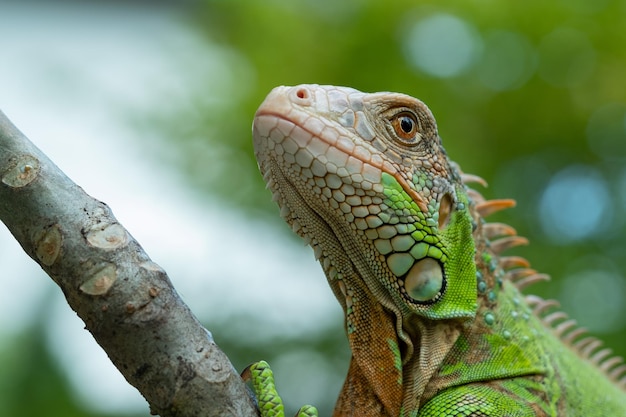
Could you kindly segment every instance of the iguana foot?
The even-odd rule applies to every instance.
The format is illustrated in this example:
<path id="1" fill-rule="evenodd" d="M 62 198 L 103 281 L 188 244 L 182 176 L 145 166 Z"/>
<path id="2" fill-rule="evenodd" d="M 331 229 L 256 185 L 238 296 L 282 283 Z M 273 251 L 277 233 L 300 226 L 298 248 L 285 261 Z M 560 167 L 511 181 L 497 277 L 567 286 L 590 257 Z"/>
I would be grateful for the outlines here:
<path id="1" fill-rule="evenodd" d="M 256 396 L 261 417 L 285 417 L 283 403 L 276 389 L 273 374 L 267 362 L 263 361 L 259 361 L 248 366 L 242 373 L 242 378 L 246 381 L 251 381 L 252 388 Z M 309 405 L 305 405 L 298 410 L 296 417 L 318 417 L 318 412 L 316 408 Z"/>

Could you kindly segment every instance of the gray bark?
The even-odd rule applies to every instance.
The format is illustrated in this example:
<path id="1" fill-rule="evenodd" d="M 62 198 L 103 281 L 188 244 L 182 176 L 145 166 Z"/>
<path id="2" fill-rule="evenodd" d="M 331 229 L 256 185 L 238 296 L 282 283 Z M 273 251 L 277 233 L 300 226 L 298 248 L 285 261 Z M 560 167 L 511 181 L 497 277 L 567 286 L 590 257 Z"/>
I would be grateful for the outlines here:
<path id="1" fill-rule="evenodd" d="M 215 344 L 210 333 L 201 325 L 177 294 L 164 270 L 150 260 L 139 244 L 115 218 L 107 205 L 92 198 L 67 177 L 0 112 L 0 217 L 27 254 L 38 263 L 62 290 L 70 306 L 81 318 L 90 332 L 129 383 L 136 387 L 149 403 L 151 413 L 165 416 L 254 416 L 256 411 L 247 389 L 226 356 Z M 94 165 L 103 163 L 95 158 Z"/>

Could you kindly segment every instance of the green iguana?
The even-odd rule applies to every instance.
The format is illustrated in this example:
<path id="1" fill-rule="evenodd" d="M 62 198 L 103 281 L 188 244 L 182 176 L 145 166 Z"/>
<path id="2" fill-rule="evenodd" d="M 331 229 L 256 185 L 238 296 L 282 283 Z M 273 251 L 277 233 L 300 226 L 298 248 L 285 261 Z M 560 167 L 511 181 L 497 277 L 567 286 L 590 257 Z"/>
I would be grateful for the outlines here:
<path id="1" fill-rule="evenodd" d="M 626 416 L 626 365 L 594 338 L 589 337 L 561 312 L 548 312 L 557 303 L 521 294 L 520 288 L 548 277 L 531 269 L 524 258 L 500 255 L 506 249 L 526 242 L 508 225 L 483 221 L 491 213 L 515 205 L 512 200 L 486 200 L 465 183 L 484 183 L 479 177 L 463 174 L 443 149 L 434 118 L 425 104 L 407 95 L 392 93 L 366 94 L 350 88 L 310 85 L 275 88 L 256 112 L 253 129 L 255 153 L 261 171 L 287 223 L 309 243 L 345 313 L 345 326 L 352 354 L 348 374 L 333 415 L 337 416 Z M 248 369 L 258 396 L 262 415 L 283 415 L 281 402 L 273 386 L 273 378 L 267 364 L 261 361 Z M 314 407 L 302 408 L 299 415 L 318 415 Z"/>

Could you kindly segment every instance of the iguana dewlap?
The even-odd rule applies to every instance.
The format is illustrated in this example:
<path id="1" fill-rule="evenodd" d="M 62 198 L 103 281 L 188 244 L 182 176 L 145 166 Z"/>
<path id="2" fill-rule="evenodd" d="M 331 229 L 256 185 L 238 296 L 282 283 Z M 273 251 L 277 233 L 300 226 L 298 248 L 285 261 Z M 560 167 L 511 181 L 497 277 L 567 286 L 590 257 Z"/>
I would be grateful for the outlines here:
<path id="1" fill-rule="evenodd" d="M 480 178 L 463 174 L 444 152 L 433 115 L 424 103 L 407 95 L 392 93 L 366 94 L 350 88 L 312 85 L 274 88 L 256 113 L 253 130 L 255 153 L 261 171 L 287 223 L 311 245 L 344 312 L 346 329 L 352 353 L 349 371 L 333 415 L 342 416 L 626 416 L 625 366 L 595 339 L 585 337 L 563 313 L 546 313 L 554 303 L 522 295 L 519 288 L 546 277 L 531 269 L 523 258 L 499 256 L 503 250 L 527 242 L 506 224 L 485 223 L 482 217 L 513 204 L 511 200 L 485 201 L 480 194 L 466 187 L 465 182 L 480 182 Z"/>

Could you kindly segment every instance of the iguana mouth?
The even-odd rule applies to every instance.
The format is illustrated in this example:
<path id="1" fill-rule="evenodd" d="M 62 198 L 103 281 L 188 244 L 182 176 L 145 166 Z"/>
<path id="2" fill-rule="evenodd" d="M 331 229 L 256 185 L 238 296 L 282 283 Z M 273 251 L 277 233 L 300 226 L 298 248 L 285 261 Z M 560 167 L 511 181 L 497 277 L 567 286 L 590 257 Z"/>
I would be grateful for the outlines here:
<path id="1" fill-rule="evenodd" d="M 260 108 L 255 115 L 255 126 L 260 120 L 269 119 L 284 123 L 291 127 L 288 134 L 282 131 L 284 138 L 293 138 L 298 134 L 303 136 L 293 140 L 302 144 L 302 147 L 308 150 L 314 150 L 316 154 L 312 159 L 318 159 L 320 155 L 332 162 L 332 158 L 341 155 L 343 162 L 336 166 L 349 165 L 354 162 L 361 167 L 361 174 L 365 177 L 379 177 L 383 171 L 394 177 L 403 189 L 424 212 L 428 211 L 426 200 L 410 186 L 405 178 L 398 174 L 398 169 L 387 161 L 369 158 L 364 154 L 356 150 L 353 142 L 346 137 L 354 136 L 354 132 L 349 132 L 347 127 L 336 123 L 332 125 L 313 125 L 306 123 L 310 115 L 304 110 L 290 112 L 289 116 L 272 109 Z M 329 131 L 334 131 L 333 135 L 328 135 Z M 281 130 L 288 130 L 285 125 Z M 351 129 L 357 129 L 353 125 Z M 315 145 L 310 144 L 315 141 Z"/>

